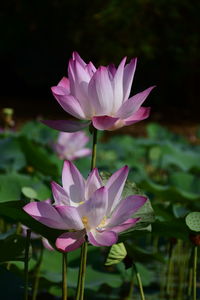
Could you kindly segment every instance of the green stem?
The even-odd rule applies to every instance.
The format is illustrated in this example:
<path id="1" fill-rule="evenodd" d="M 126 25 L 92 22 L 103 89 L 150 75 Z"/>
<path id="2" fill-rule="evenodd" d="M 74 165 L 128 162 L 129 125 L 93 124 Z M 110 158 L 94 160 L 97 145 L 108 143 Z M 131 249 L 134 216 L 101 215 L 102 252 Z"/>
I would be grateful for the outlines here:
<path id="1" fill-rule="evenodd" d="M 92 129 L 93 131 L 93 140 L 92 155 L 91 166 L 91 170 L 95 168 L 96 164 L 96 160 L 97 146 L 97 129 L 93 127 Z"/>
<path id="2" fill-rule="evenodd" d="M 76 300 L 83 300 L 84 298 L 84 294 L 85 276 L 86 271 L 87 253 L 87 241 L 85 241 L 82 246 L 81 249 L 81 258 L 79 270 L 78 279 L 77 289 L 76 296 Z M 97 143 L 97 129 L 93 127 L 92 126 L 93 140 L 92 152 L 91 167 L 91 171 L 95 168 L 96 164 Z"/>
<path id="3" fill-rule="evenodd" d="M 197 299 L 196 290 L 196 281 L 197 273 L 196 275 L 197 271 L 197 254 L 198 246 L 194 246 L 194 250 L 193 263 L 193 300 L 196 300 Z"/>
<path id="4" fill-rule="evenodd" d="M 137 267 L 133 262 L 133 266 L 135 270 L 137 280 L 139 288 L 140 294 L 140 296 L 141 300 L 145 300 L 144 291 L 143 292 L 143 287 L 140 275 L 138 271 Z"/>
<path id="5" fill-rule="evenodd" d="M 134 265 L 133 263 L 132 267 L 131 278 L 129 290 L 129 294 L 128 295 L 127 300 L 131 300 L 132 298 L 134 287 L 134 268 L 135 270 Z"/>
<path id="6" fill-rule="evenodd" d="M 67 300 L 67 253 L 63 253 L 62 256 L 62 300 Z"/>
<path id="7" fill-rule="evenodd" d="M 35 274 L 35 278 L 33 286 L 32 295 L 32 300 L 36 300 L 38 291 L 40 276 L 40 271 L 42 262 L 43 254 L 43 248 L 42 246 L 40 256 L 37 264 Z"/>
<path id="8" fill-rule="evenodd" d="M 28 269 L 29 253 L 30 244 L 31 234 L 31 230 L 29 229 L 27 229 L 26 234 L 25 252 L 24 271 L 24 300 L 28 300 Z"/>

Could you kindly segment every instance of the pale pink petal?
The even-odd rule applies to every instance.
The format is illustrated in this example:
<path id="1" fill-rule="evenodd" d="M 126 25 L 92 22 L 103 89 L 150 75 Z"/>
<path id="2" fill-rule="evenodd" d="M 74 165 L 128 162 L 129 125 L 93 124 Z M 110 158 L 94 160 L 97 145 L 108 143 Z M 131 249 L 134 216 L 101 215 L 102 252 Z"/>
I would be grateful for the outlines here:
<path id="1" fill-rule="evenodd" d="M 74 250 L 78 248 L 82 245 L 85 240 L 85 232 L 83 231 L 80 231 L 76 232 L 68 232 L 61 235 L 56 239 L 56 245 L 57 249 L 63 252 L 69 252 Z"/>
<path id="2" fill-rule="evenodd" d="M 42 242 L 44 247 L 50 251 L 54 251 L 56 249 L 54 249 L 46 238 L 42 238 Z"/>
<path id="3" fill-rule="evenodd" d="M 118 67 L 115 74 L 112 82 L 113 86 L 113 96 L 114 98 L 112 112 L 114 113 L 119 109 L 122 104 L 123 98 L 123 79 L 124 67 L 126 60 L 126 56 L 121 62 Z"/>
<path id="4" fill-rule="evenodd" d="M 115 208 L 118 204 L 121 198 L 121 195 L 127 178 L 129 170 L 127 166 L 125 166 L 123 167 L 117 171 L 111 176 L 106 184 L 106 186 L 108 190 L 108 206 L 106 215 L 109 216 L 109 215 Z"/>
<path id="5" fill-rule="evenodd" d="M 91 244 L 95 246 L 110 246 L 116 243 L 118 238 L 116 232 L 110 231 L 104 231 L 100 232 L 96 230 L 91 230 L 93 231 L 87 232 L 88 239 Z"/>
<path id="6" fill-rule="evenodd" d="M 96 190 L 103 186 L 102 181 L 99 175 L 98 170 L 97 168 L 94 168 L 90 173 L 86 181 L 86 190 L 85 195 L 86 193 L 86 199 L 89 199 L 93 194 Z"/>
<path id="7" fill-rule="evenodd" d="M 51 88 L 53 94 L 56 99 L 61 106 L 66 112 L 75 117 L 79 119 L 85 119 L 86 117 L 77 99 L 71 95 L 66 93 L 66 90 L 62 87 L 56 86 Z"/>
<path id="8" fill-rule="evenodd" d="M 107 68 L 102 66 L 98 68 L 98 69 L 93 76 L 90 81 L 88 87 L 88 93 L 91 103 L 93 103 L 95 111 L 95 115 L 99 116 L 102 115 L 108 115 L 111 113 L 113 105 L 113 90 L 111 82 L 109 77 Z"/>
<path id="9" fill-rule="evenodd" d="M 127 230 L 135 225 L 140 219 L 141 218 L 133 218 L 126 220 L 126 221 L 119 225 L 118 226 L 110 227 L 108 225 L 105 227 L 109 229 L 107 230 L 115 231 L 113 232 L 119 233 L 124 231 Z"/>
<path id="10" fill-rule="evenodd" d="M 84 228 L 82 221 L 78 212 L 76 208 L 77 207 L 69 206 L 55 206 L 56 209 L 59 214 L 64 221 L 67 226 L 66 228 L 72 230 L 80 230 Z"/>
<path id="11" fill-rule="evenodd" d="M 73 159 L 73 160 L 79 158 L 91 155 L 91 151 L 92 153 L 91 149 L 87 148 L 82 148 L 84 149 L 81 149 L 75 152 L 74 153 L 73 157 L 70 158 Z"/>
<path id="12" fill-rule="evenodd" d="M 71 201 L 71 205 L 75 205 L 85 200 L 85 181 L 83 177 L 79 171 L 72 162 L 68 161 L 65 161 L 62 173 L 62 184 L 64 189 L 69 196 L 69 197 Z"/>
<path id="13" fill-rule="evenodd" d="M 87 66 L 86 67 L 87 71 L 92 78 L 93 75 L 96 71 L 96 69 L 92 62 L 89 62 Z"/>
<path id="14" fill-rule="evenodd" d="M 149 117 L 151 109 L 150 107 L 140 107 L 137 112 L 133 113 L 134 114 L 129 117 L 129 118 L 122 120 L 125 122 L 125 126 L 127 126 L 135 123 L 145 119 Z"/>
<path id="15" fill-rule="evenodd" d="M 152 87 L 151 87 L 142 92 L 137 94 L 130 98 L 126 101 L 125 101 L 116 114 L 116 116 L 117 116 L 122 119 L 125 119 L 129 117 L 134 113 L 137 112 L 140 107 L 150 93 L 151 91 L 155 86 L 154 86 Z"/>
<path id="16" fill-rule="evenodd" d="M 44 202 L 32 202 L 23 207 L 23 210 L 35 219 L 41 223 L 51 228 L 60 229 L 67 229 L 66 223 L 63 220 L 57 211 L 53 206 L 48 204 Z"/>
<path id="17" fill-rule="evenodd" d="M 113 79 L 114 76 L 116 72 L 116 68 L 114 64 L 113 63 L 109 65 L 108 64 L 108 68 L 107 66 L 109 74 L 111 79 Z"/>
<path id="18" fill-rule="evenodd" d="M 70 93 L 70 83 L 68 78 L 67 77 L 63 77 L 58 84 L 58 86 L 60 86 L 66 89 L 68 94 Z"/>
<path id="19" fill-rule="evenodd" d="M 52 191 L 56 206 L 57 205 L 70 205 L 70 202 L 69 197 L 66 191 L 59 185 L 55 182 L 53 182 L 51 183 Z"/>
<path id="20" fill-rule="evenodd" d="M 131 217 L 140 207 L 142 207 L 147 200 L 147 198 L 143 196 L 137 195 L 131 195 L 133 196 L 128 196 L 127 198 L 123 200 L 114 212 L 109 220 L 108 224 L 106 225 L 109 227 L 114 227 L 120 225 L 125 221 Z"/>
<path id="21" fill-rule="evenodd" d="M 124 93 L 123 97 L 123 101 L 126 101 L 129 97 L 131 91 L 131 87 L 133 80 L 136 68 L 137 60 L 137 58 L 133 58 L 130 63 L 126 65 L 124 69 L 123 86 L 123 93 Z"/>
<path id="22" fill-rule="evenodd" d="M 114 125 L 115 123 L 119 118 L 112 117 L 106 116 L 96 116 L 92 118 L 92 123 L 95 128 L 99 130 L 104 130 L 108 129 Z"/>
<path id="23" fill-rule="evenodd" d="M 81 218 L 86 217 L 86 220 L 84 220 L 88 223 L 84 225 L 87 228 L 93 228 L 99 225 L 103 219 L 105 215 L 107 208 L 107 204 L 108 196 L 107 189 L 104 187 L 99 188 L 101 189 L 96 190 L 89 200 L 86 201 L 82 204 L 77 207 L 77 211 L 78 211 Z"/>
<path id="24" fill-rule="evenodd" d="M 90 125 L 90 121 L 88 122 L 83 122 L 72 120 L 43 120 L 42 123 L 54 129 L 59 131 L 70 132 L 75 132 L 83 129 L 84 128 L 88 127 Z"/>
<path id="25" fill-rule="evenodd" d="M 86 65 L 86 64 L 83 59 L 82 59 L 78 53 L 79 52 L 74 51 L 72 54 L 72 56 L 73 60 L 77 60 L 84 68 Z"/>

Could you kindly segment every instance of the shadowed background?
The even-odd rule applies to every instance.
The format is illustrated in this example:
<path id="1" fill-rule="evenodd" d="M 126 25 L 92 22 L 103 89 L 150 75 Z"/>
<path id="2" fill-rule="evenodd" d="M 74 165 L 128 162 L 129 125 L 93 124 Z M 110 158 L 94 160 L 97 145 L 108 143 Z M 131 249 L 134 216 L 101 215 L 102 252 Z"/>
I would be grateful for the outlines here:
<path id="1" fill-rule="evenodd" d="M 1 107 L 14 107 L 16 117 L 32 117 L 41 114 L 48 116 L 64 115 L 62 110 L 53 98 L 50 91 L 50 87 L 57 84 L 61 77 L 67 74 L 67 64 L 73 50 L 77 50 L 87 63 L 90 59 L 96 65 L 113 63 L 118 64 L 125 55 L 130 59 L 136 55 L 139 59 L 132 94 L 140 91 L 156 83 L 157 87 L 152 93 L 144 105 L 153 107 L 152 118 L 157 121 L 178 122 L 189 121 L 194 122 L 198 120 L 200 107 L 198 82 L 200 70 L 199 34 L 200 22 L 200 2 L 196 0 L 192 1 L 188 0 L 161 0 L 157 1 L 151 0 L 106 0 L 87 1 L 79 0 L 67 1 L 49 0 L 43 1 L 12 0 L 2 3 L 0 23 L 1 21 L 0 31 L 1 35 L 0 46 L 1 76 L 1 93 L 0 97 Z"/>

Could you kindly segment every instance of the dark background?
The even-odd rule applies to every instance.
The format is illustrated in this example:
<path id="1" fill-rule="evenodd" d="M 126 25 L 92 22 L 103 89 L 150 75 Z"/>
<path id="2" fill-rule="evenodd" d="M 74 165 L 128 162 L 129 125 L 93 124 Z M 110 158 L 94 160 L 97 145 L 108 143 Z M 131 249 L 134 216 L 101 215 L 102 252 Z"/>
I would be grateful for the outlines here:
<path id="1" fill-rule="evenodd" d="M 51 94 L 50 87 L 57 84 L 63 75 L 67 76 L 67 64 L 73 50 L 77 50 L 87 63 L 90 59 L 97 67 L 100 63 L 106 65 L 113 61 L 117 65 L 124 56 L 128 56 L 128 60 L 136 55 L 139 59 L 132 93 L 136 93 L 152 85 L 158 85 L 144 105 L 153 107 L 152 117 L 160 121 L 184 122 L 188 121 L 195 122 L 199 120 L 200 101 L 199 97 L 200 59 L 199 35 L 200 23 L 200 0 L 194 0 L 101 0 L 91 1 L 75 0 L 71 1 L 45 0 L 19 0 L 11 1 L 7 0 L 1 3 L 0 22 L 0 50 L 1 72 L 1 91 L 0 95 L 1 107 L 14 107 L 16 116 L 31 117 L 42 113 L 46 116 L 63 114 L 63 112 Z"/>

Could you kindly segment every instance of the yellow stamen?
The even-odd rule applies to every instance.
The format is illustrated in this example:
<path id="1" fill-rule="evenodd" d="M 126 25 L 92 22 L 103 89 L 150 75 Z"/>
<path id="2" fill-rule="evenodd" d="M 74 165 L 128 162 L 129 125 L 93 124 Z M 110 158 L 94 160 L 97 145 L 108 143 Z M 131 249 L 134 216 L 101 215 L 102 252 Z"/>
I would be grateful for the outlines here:
<path id="1" fill-rule="evenodd" d="M 82 221 L 85 227 L 87 227 L 88 223 L 88 218 L 85 216 L 83 216 L 82 219 Z"/>

